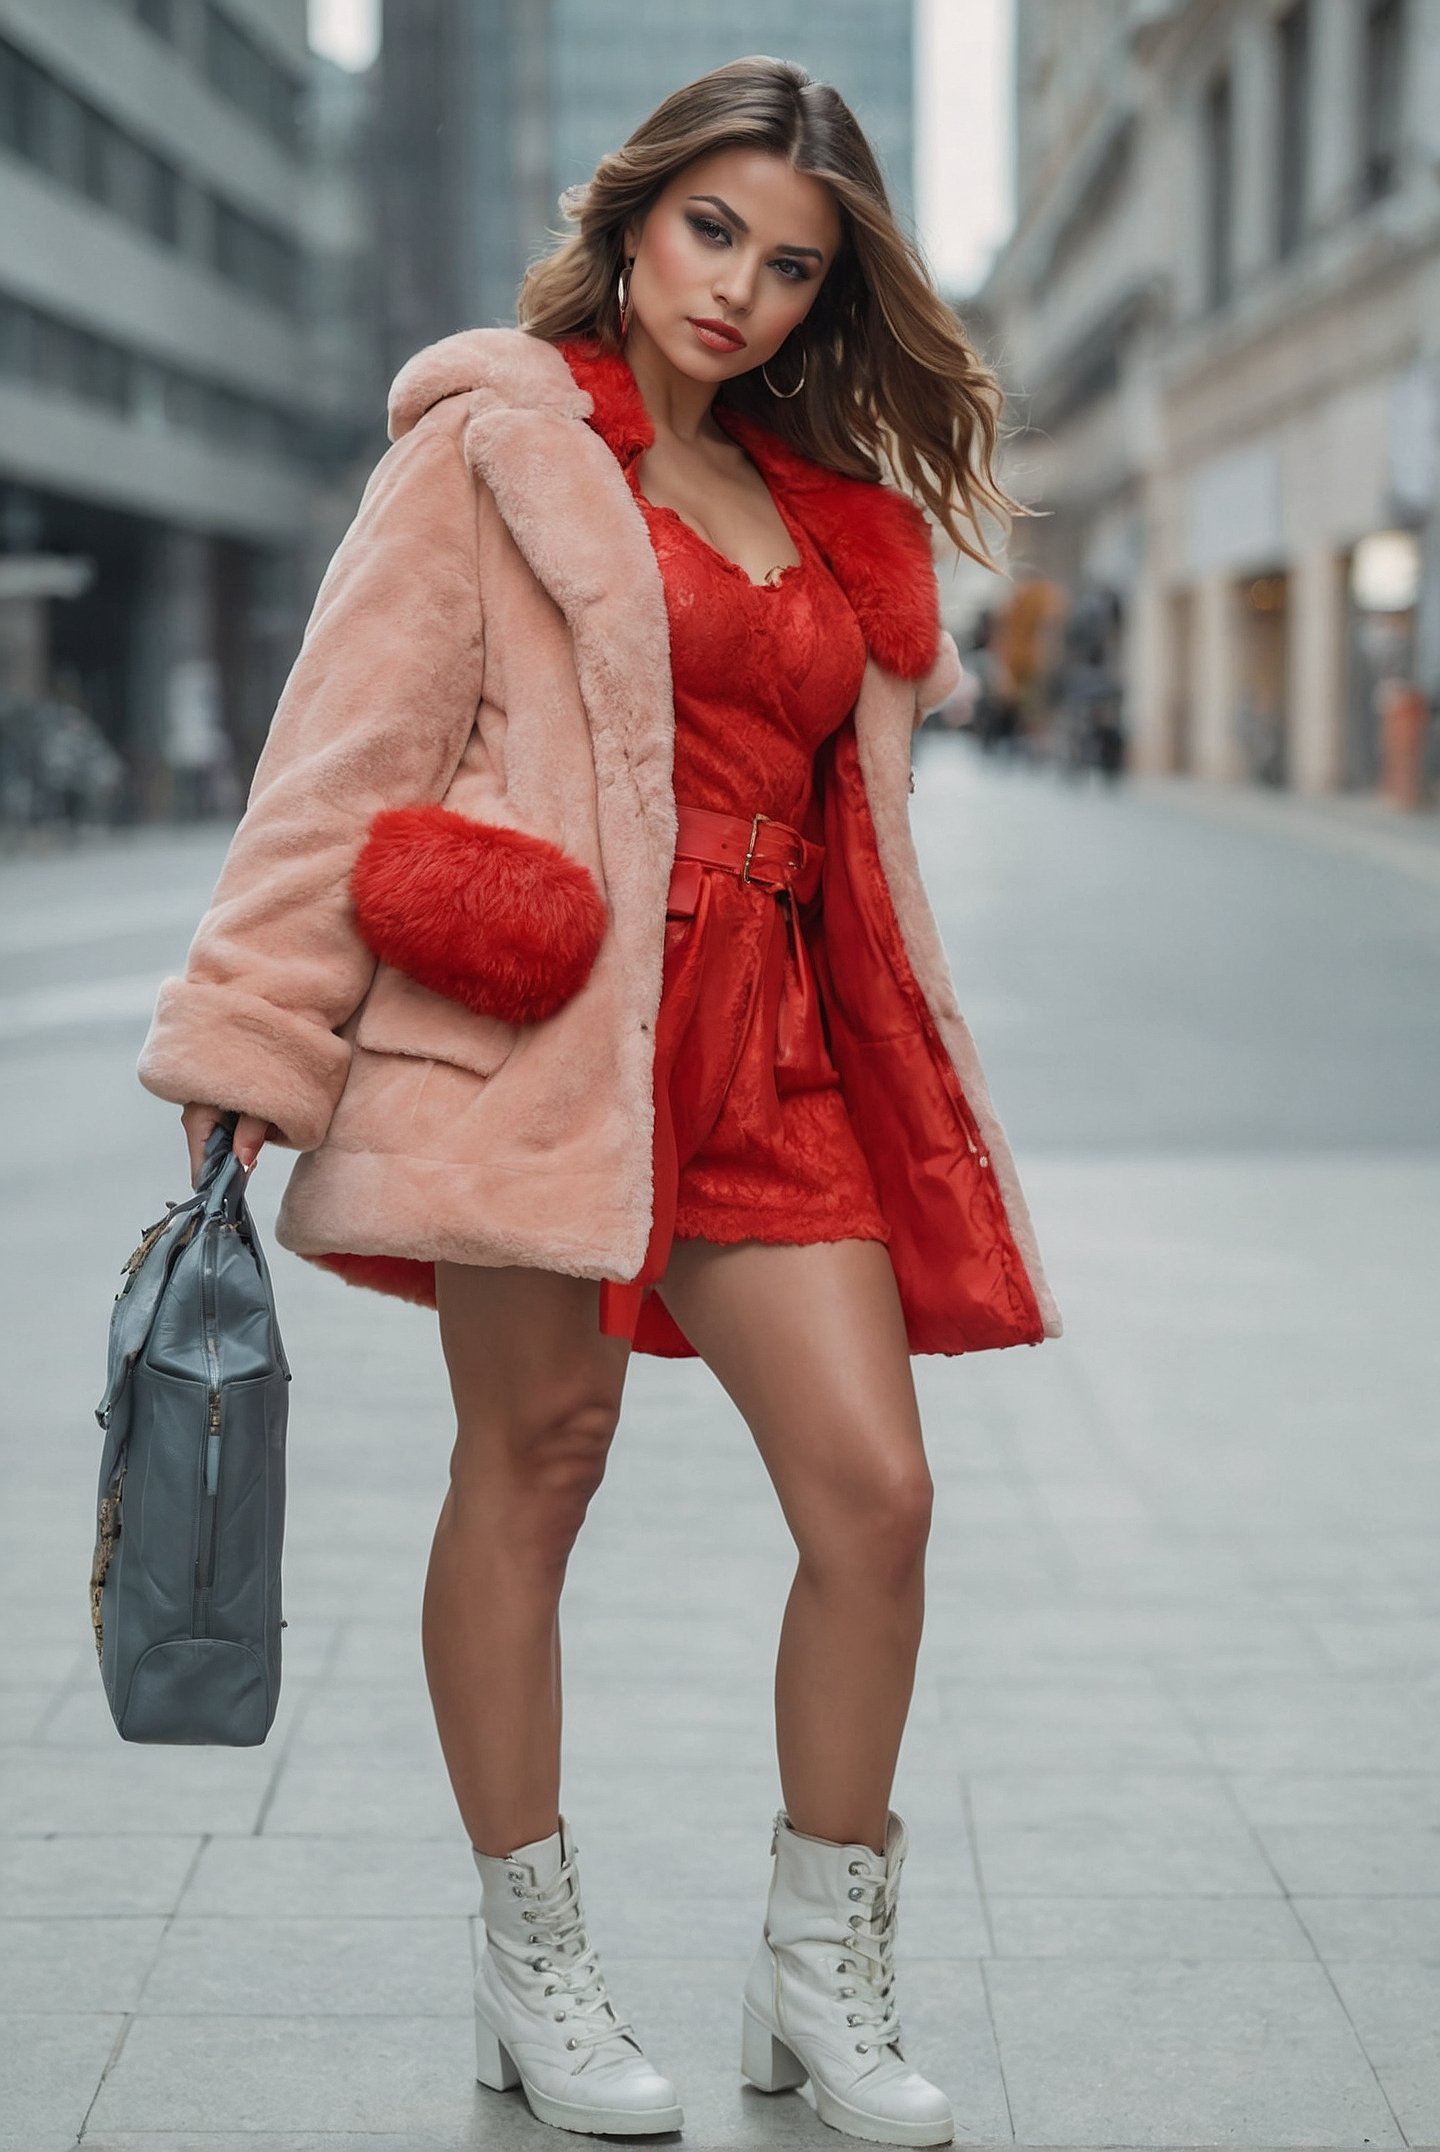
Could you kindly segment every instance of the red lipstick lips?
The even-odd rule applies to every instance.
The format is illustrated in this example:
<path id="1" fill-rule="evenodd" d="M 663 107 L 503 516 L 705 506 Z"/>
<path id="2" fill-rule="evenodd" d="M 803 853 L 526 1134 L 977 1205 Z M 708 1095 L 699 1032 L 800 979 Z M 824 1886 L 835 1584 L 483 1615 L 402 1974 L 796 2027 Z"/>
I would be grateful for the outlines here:
<path id="1" fill-rule="evenodd" d="M 739 332 L 729 325 L 715 319 L 690 317 L 692 325 L 709 348 L 739 349 L 744 347 L 745 340 Z"/>

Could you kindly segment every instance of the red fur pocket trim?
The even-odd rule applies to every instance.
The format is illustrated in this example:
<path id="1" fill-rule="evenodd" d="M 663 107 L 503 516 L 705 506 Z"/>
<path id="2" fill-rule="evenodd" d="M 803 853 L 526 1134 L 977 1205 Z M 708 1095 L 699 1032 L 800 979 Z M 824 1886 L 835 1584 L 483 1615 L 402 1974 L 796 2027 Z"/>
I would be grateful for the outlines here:
<path id="1" fill-rule="evenodd" d="M 517 829 L 480 823 L 438 804 L 382 809 L 373 819 L 349 880 L 359 931 L 376 955 L 431 989 L 483 1014 L 516 1023 L 537 1022 L 553 1014 L 583 986 L 598 954 L 607 921 L 606 904 L 592 873 L 548 840 Z"/>

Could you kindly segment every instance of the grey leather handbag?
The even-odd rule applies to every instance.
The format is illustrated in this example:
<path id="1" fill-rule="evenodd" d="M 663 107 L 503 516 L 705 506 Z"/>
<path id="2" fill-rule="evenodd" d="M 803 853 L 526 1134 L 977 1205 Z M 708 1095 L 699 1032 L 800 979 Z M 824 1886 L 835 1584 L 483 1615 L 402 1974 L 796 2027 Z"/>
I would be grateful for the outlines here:
<path id="1" fill-rule="evenodd" d="M 100 1467 L 97 1535 L 91 1574 L 91 1611 L 102 1682 L 120 1736 L 136 1742 L 247 1746 L 264 1742 L 275 1716 L 281 1680 L 281 1576 L 289 1370 L 280 1338 L 268 1266 L 244 1197 L 245 1171 L 231 1146 L 234 1114 L 209 1134 L 195 1193 L 149 1227 L 127 1261 L 110 1319 L 108 1381 L 95 1417 L 105 1434 Z"/>

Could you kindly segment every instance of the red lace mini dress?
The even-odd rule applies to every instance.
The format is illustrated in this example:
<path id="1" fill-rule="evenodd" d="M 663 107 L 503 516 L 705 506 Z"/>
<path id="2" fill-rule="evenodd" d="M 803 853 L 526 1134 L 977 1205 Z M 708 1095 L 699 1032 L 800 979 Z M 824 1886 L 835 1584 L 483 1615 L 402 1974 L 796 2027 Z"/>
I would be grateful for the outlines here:
<path id="1" fill-rule="evenodd" d="M 800 916 L 784 894 L 702 862 L 695 901 L 667 914 L 661 1005 L 657 1021 L 656 1175 L 658 1216 L 668 1213 L 665 1176 L 674 1176 L 673 1237 L 799 1244 L 853 1238 L 889 1241 L 890 1234 L 831 1059 L 805 950 L 795 953 Z M 627 479 L 646 521 L 662 575 L 669 625 L 675 711 L 675 801 L 749 819 L 758 812 L 811 834 L 815 752 L 855 704 L 866 658 L 866 644 L 852 608 L 805 530 L 775 503 L 801 557 L 763 585 L 707 542 L 677 511 L 650 502 L 639 489 L 637 451 L 624 459 Z M 631 1336 L 637 1301 L 603 1293 L 601 1327 Z M 776 1033 L 787 1025 L 783 1058 Z"/>

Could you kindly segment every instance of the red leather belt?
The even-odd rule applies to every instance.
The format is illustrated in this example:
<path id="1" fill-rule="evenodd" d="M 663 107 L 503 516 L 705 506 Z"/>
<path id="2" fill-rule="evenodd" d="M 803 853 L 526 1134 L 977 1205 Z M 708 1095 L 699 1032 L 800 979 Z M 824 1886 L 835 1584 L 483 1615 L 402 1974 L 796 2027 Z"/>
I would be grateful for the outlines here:
<path id="1" fill-rule="evenodd" d="M 818 889 L 825 846 L 806 839 L 796 828 L 760 813 L 748 818 L 677 802 L 676 862 L 694 860 L 735 870 L 741 880 L 768 889 L 786 889 L 797 902 L 808 901 Z"/>
<path id="2" fill-rule="evenodd" d="M 796 908 L 817 894 L 825 847 L 804 837 L 798 829 L 763 814 L 744 817 L 677 802 L 677 844 L 667 903 L 668 915 L 684 917 L 696 911 L 700 868 L 713 865 L 733 870 L 741 881 L 776 894 L 788 918 L 781 936 L 787 951 L 776 1023 L 776 1070 L 780 1082 L 824 1081 L 825 1066 L 820 1038 L 818 991 Z"/>

